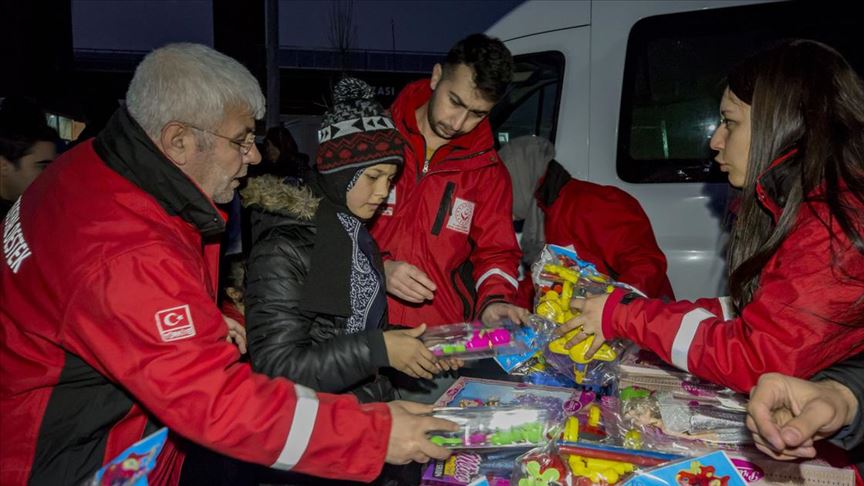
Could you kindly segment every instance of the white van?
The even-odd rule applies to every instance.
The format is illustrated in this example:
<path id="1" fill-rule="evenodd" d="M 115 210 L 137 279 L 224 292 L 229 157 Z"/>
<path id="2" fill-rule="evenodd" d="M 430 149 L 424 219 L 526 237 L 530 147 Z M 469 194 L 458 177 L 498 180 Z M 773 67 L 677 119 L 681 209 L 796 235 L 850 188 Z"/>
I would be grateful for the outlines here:
<path id="1" fill-rule="evenodd" d="M 558 161 L 575 177 L 601 184 L 618 186 L 638 199 L 650 218 L 659 243 L 669 262 L 669 275 L 678 299 L 723 295 L 726 291 L 725 245 L 727 232 L 727 199 L 731 193 L 724 174 L 716 169 L 708 142 L 719 119 L 718 107 L 724 74 L 737 61 L 779 39 L 797 37 L 820 40 L 838 49 L 861 73 L 862 53 L 855 33 L 860 19 L 850 3 L 772 2 L 692 0 L 680 1 L 583 1 L 533 0 L 520 5 L 486 32 L 503 40 L 514 55 L 517 66 L 513 89 L 490 116 L 500 144 L 524 134 L 542 135 L 555 143 Z"/>

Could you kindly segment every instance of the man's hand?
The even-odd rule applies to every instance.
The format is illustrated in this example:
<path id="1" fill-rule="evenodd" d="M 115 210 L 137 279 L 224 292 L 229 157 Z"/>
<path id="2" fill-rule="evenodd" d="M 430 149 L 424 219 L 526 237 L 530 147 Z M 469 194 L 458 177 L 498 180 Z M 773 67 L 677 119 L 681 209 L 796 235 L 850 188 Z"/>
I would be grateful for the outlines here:
<path id="1" fill-rule="evenodd" d="M 385 462 L 392 464 L 405 464 L 411 461 L 426 463 L 432 458 L 442 460 L 450 456 L 451 451 L 430 442 L 427 437 L 428 433 L 438 431 L 456 432 L 459 426 L 450 421 L 419 414 L 430 414 L 434 408 L 430 405 L 424 405 L 412 402 L 402 401 L 394 401 L 387 404 L 390 409 L 392 422 L 390 435 Z"/>
<path id="2" fill-rule="evenodd" d="M 223 318 L 228 328 L 228 334 L 226 337 L 226 341 L 230 343 L 234 343 L 238 348 L 241 354 L 245 354 L 247 350 L 246 332 L 244 327 L 237 321 L 223 314 Z"/>
<path id="3" fill-rule="evenodd" d="M 752 388 L 746 422 L 753 435 L 754 441 L 759 449 L 773 458 L 784 460 L 815 457 L 814 441 L 832 436 L 839 429 L 853 421 L 859 406 L 855 397 L 848 388 L 834 381 L 811 382 L 775 373 L 768 373 L 761 376 L 756 387 Z"/>
<path id="4" fill-rule="evenodd" d="M 481 316 L 481 320 L 484 324 L 489 325 L 499 322 L 503 319 L 507 318 L 515 323 L 522 324 L 526 323 L 530 313 L 528 310 L 514 305 L 501 302 L 497 302 L 488 305 L 483 311 Z"/>
<path id="5" fill-rule="evenodd" d="M 439 366 L 436 358 L 419 338 L 425 331 L 427 325 L 423 324 L 413 329 L 389 331 L 384 332 L 384 340 L 390 366 L 412 377 L 429 379 L 444 370 Z"/>
<path id="6" fill-rule="evenodd" d="M 437 287 L 431 279 L 421 270 L 415 266 L 402 261 L 384 260 L 384 266 L 387 291 L 392 295 L 406 301 L 413 303 L 421 303 L 428 300 L 432 300 Z"/>
<path id="7" fill-rule="evenodd" d="M 558 327 L 556 331 L 556 336 L 562 336 L 575 329 L 581 328 L 581 331 L 571 338 L 565 345 L 566 350 L 586 339 L 591 335 L 595 335 L 591 346 L 584 355 L 590 359 L 606 340 L 602 328 L 602 321 L 603 309 L 608 298 L 609 294 L 605 294 L 585 298 L 580 297 L 572 299 L 570 304 L 571 310 L 576 316 Z"/>

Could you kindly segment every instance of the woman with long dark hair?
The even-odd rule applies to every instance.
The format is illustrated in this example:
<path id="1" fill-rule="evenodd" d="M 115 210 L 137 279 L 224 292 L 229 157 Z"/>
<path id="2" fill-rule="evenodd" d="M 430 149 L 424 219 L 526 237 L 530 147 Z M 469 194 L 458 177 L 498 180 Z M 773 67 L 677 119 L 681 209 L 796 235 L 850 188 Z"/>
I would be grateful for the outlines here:
<path id="1" fill-rule="evenodd" d="M 806 378 L 836 362 L 864 351 L 864 83 L 843 57 L 832 48 L 814 41 L 794 40 L 759 53 L 733 68 L 720 106 L 721 122 L 710 142 L 722 171 L 727 172 L 731 185 L 742 189 L 729 252 L 731 298 L 666 303 L 653 299 L 642 299 L 619 290 L 607 296 L 573 301 L 572 306 L 583 313 L 562 327 L 563 332 L 583 326 L 570 342 L 574 344 L 595 335 L 589 354 L 608 338 L 626 338 L 657 353 L 661 358 L 695 375 L 740 391 L 750 391 L 762 373 L 775 372 Z"/>

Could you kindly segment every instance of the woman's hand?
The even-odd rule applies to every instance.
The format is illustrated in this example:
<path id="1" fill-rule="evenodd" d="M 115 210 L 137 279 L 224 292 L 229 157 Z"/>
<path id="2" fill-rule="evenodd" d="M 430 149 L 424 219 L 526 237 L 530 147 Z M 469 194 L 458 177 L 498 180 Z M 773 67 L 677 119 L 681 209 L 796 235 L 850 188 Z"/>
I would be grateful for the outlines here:
<path id="1" fill-rule="evenodd" d="M 571 299 L 570 308 L 576 316 L 558 327 L 555 334 L 562 336 L 575 329 L 582 329 L 565 344 L 565 349 L 569 349 L 594 334 L 594 341 L 586 353 L 586 358 L 591 358 L 606 340 L 602 328 L 602 320 L 603 310 L 609 294 Z"/>
<path id="2" fill-rule="evenodd" d="M 431 379 L 434 375 L 444 371 L 437 359 L 429 350 L 419 338 L 425 331 L 427 325 L 423 324 L 413 329 L 388 331 L 384 332 L 384 339 L 388 357 L 391 366 L 404 373 L 415 378 L 422 378 Z M 452 369 L 449 362 L 446 369 Z"/>

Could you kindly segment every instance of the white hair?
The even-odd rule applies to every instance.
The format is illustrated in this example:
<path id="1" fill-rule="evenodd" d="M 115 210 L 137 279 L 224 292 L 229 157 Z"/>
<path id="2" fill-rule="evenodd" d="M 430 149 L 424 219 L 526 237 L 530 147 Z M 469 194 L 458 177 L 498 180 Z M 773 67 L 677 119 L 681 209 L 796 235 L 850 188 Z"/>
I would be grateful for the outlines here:
<path id="1" fill-rule="evenodd" d="M 237 61 L 204 45 L 188 43 L 176 43 L 166 45 L 148 54 L 137 67 L 126 94 L 126 104 L 129 112 L 153 140 L 158 139 L 164 126 L 171 121 L 185 122 L 203 129 L 215 129 L 223 119 L 227 108 L 248 110 L 255 119 L 261 119 L 265 111 L 265 100 L 258 82 L 246 68 Z"/>

